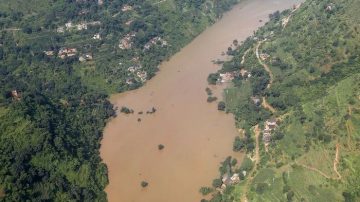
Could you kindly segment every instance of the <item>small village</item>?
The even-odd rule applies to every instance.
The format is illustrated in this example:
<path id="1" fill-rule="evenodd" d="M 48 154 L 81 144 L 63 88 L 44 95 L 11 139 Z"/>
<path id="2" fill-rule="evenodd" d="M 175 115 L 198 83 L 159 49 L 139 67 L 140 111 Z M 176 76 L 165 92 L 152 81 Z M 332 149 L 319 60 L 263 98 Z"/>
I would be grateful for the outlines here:
<path id="1" fill-rule="evenodd" d="M 78 60 L 81 62 L 86 62 L 91 61 L 95 58 L 92 53 L 79 53 L 78 48 L 68 47 L 62 47 L 57 54 L 55 50 L 47 50 L 43 51 L 45 55 L 50 57 L 56 55 L 60 58 L 63 59 L 74 57 L 78 55 Z M 127 68 L 129 78 L 126 78 L 125 83 L 130 86 L 134 84 L 135 82 L 139 82 L 143 83 L 147 81 L 148 75 L 146 71 L 142 70 L 141 71 L 142 67 L 139 63 L 139 57 L 135 57 L 131 60 L 136 64 Z M 71 22 L 66 23 L 64 27 L 60 27 L 56 30 L 62 33 L 66 30 L 66 31 L 70 31 L 75 29 L 79 31 L 88 29 L 88 26 L 101 25 L 101 23 L 97 21 L 96 22 L 75 24 Z M 136 37 L 136 32 L 130 32 L 120 39 L 118 47 L 122 50 L 127 50 L 132 48 L 133 44 L 132 40 Z M 153 38 L 148 42 L 144 46 L 143 51 L 148 51 L 152 46 L 159 45 L 160 47 L 164 47 L 168 45 L 168 42 L 159 36 Z M 92 36 L 92 40 L 102 40 L 100 33 L 97 33 Z M 126 12 L 132 10 L 132 6 L 125 6 L 122 8 L 122 12 Z M 133 21 L 128 21 L 129 25 Z"/>
<path id="2" fill-rule="evenodd" d="M 64 33 L 66 31 L 75 31 L 87 30 L 89 26 L 100 26 L 101 24 L 101 22 L 99 21 L 94 21 L 92 22 L 82 22 L 78 24 L 75 24 L 71 22 L 66 22 L 64 26 L 61 26 L 56 29 L 58 33 Z"/>
<path id="3" fill-rule="evenodd" d="M 237 173 L 232 174 L 234 175 L 230 175 L 227 173 L 223 175 L 221 180 L 222 182 L 222 184 L 219 189 L 218 187 L 217 190 L 221 193 L 223 193 L 228 186 L 233 185 L 240 183 L 240 175 Z M 245 176 L 247 175 L 246 171 L 242 171 L 242 175 Z"/>
<path id="4" fill-rule="evenodd" d="M 46 56 L 51 57 L 56 56 L 62 59 L 78 57 L 78 61 L 82 63 L 87 62 L 94 60 L 94 56 L 93 53 L 81 53 L 77 48 L 73 47 L 61 47 L 59 51 L 53 50 L 45 50 L 43 51 Z M 134 57 L 133 59 L 135 64 L 127 68 L 128 73 L 128 77 L 125 79 L 125 83 L 130 86 L 138 82 L 143 83 L 147 81 L 148 77 L 148 73 L 142 69 L 142 67 L 139 63 L 139 57 Z M 63 33 L 67 32 L 88 30 L 91 27 L 99 26 L 102 24 L 100 21 L 84 22 L 77 23 L 69 21 L 62 26 L 60 26 L 55 30 L 59 33 Z M 133 39 L 137 36 L 137 32 L 132 31 L 126 34 L 121 38 L 119 40 L 118 48 L 122 50 L 129 50 L 133 49 L 134 44 Z M 161 47 L 168 46 L 168 42 L 160 36 L 156 36 L 151 39 L 143 45 L 143 51 L 148 51 L 153 47 L 157 45 Z M 121 7 L 118 13 L 115 14 L 111 17 L 115 17 L 119 14 L 129 12 L 134 10 L 133 6 L 126 4 Z M 103 39 L 101 33 L 96 33 L 91 36 L 91 39 L 99 41 Z M 78 15 L 85 15 L 89 13 L 89 9 L 83 9 L 78 12 Z M 124 23 L 126 26 L 130 26 L 134 19 L 130 19 Z M 98 0 L 98 5 L 103 5 L 105 1 L 101 0 Z M 82 2 L 82 0 L 77 0 L 77 2 Z"/>
<path id="5" fill-rule="evenodd" d="M 235 77 L 239 77 L 240 76 L 245 79 L 251 78 L 251 73 L 244 69 L 239 70 L 241 71 L 237 71 L 221 73 L 219 74 L 219 78 L 217 82 L 220 83 L 228 83 L 235 79 Z"/>
<path id="6" fill-rule="evenodd" d="M 159 37 L 155 37 L 149 41 L 149 42 L 144 45 L 144 50 L 148 50 L 153 46 L 159 43 L 160 43 L 161 47 L 167 46 L 168 45 L 167 41 L 162 39 L 162 38 L 158 36 Z"/>

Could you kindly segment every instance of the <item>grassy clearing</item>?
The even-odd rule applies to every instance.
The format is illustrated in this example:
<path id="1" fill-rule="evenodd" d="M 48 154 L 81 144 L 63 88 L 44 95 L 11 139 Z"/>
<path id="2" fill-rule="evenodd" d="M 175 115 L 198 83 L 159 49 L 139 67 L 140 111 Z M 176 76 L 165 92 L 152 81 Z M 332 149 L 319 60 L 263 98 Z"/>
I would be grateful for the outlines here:
<path id="1" fill-rule="evenodd" d="M 319 146 L 318 148 L 312 149 L 300 158 L 299 158 L 298 162 L 305 165 L 316 168 L 328 175 L 331 176 L 335 177 L 336 175 L 333 170 L 333 162 L 335 155 L 334 151 L 332 150 L 327 149 L 323 147 Z"/>
<path id="2" fill-rule="evenodd" d="M 239 87 L 228 88 L 224 90 L 224 98 L 226 103 L 226 107 L 231 111 L 236 110 L 237 106 L 238 108 L 239 103 L 242 103 L 247 102 L 251 94 L 251 87 L 249 82 L 245 82 Z"/>
<path id="3" fill-rule="evenodd" d="M 292 117 L 288 120 L 290 123 L 285 130 L 284 128 L 284 130 L 286 134 L 283 139 L 283 140 L 279 142 L 279 149 L 283 151 L 288 155 L 292 157 L 293 155 L 294 157 L 302 155 L 303 153 L 303 146 L 305 143 L 305 139 L 304 130 L 301 125 L 295 118 Z"/>
<path id="4" fill-rule="evenodd" d="M 299 167 L 295 167 L 292 172 L 289 173 L 289 186 L 295 190 L 296 201 L 300 201 L 302 197 L 307 201 L 341 201 L 342 199 L 341 192 L 340 194 L 337 190 L 338 187 L 334 187 L 330 182 L 330 181 L 321 176 L 314 172 L 310 172 L 303 168 Z"/>
<path id="5" fill-rule="evenodd" d="M 20 11 L 26 14 L 34 14 L 45 10 L 50 7 L 50 1 L 36 0 L 29 0 L 25 1 L 19 0 L 10 0 L 12 1 L 4 0 L 0 0 L 0 10 L 4 11 L 15 10 Z"/>
<path id="6" fill-rule="evenodd" d="M 269 201 L 286 201 L 287 192 L 284 191 L 286 183 L 288 185 L 288 189 L 293 191 L 294 193 L 293 201 L 342 201 L 342 196 L 335 190 L 342 185 L 338 185 L 339 187 L 334 187 L 332 182 L 317 174 L 309 171 L 301 167 L 294 166 L 289 168 L 283 172 L 275 172 L 270 169 L 264 169 L 260 170 L 258 175 L 262 177 L 256 177 L 259 184 L 260 183 L 265 182 L 266 186 L 265 190 L 260 193 L 255 191 L 258 184 L 254 183 L 252 188 L 253 192 L 249 194 L 249 200 L 254 201 L 264 202 Z"/>

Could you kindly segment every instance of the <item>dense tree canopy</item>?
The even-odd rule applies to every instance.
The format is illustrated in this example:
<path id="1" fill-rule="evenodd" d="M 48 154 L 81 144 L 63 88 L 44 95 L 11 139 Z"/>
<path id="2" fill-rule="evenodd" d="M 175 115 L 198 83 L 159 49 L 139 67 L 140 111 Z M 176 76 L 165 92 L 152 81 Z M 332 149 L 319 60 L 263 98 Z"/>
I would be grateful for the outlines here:
<path id="1" fill-rule="evenodd" d="M 217 1 L 213 0 L 191 1 L 120 0 L 116 1 L 86 1 L 64 0 L 55 1 L 37 0 L 0 1 L 0 160 L 0 200 L 11 201 L 107 201 L 104 189 L 108 182 L 106 165 L 102 163 L 99 154 L 100 142 L 105 123 L 114 113 L 111 103 L 107 100 L 108 94 L 136 88 L 155 75 L 159 64 L 177 51 L 219 17 L 236 2 L 235 0 Z"/>

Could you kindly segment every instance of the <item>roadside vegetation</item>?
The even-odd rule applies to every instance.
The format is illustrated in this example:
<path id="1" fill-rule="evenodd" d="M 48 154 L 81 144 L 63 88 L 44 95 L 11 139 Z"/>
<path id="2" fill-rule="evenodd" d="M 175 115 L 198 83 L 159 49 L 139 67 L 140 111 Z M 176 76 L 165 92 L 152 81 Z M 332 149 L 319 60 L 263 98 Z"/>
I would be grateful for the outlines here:
<path id="1" fill-rule="evenodd" d="M 221 183 L 227 185 L 212 192 L 213 198 L 209 201 L 360 201 L 359 181 L 360 171 L 359 162 L 360 126 L 360 39 L 359 14 L 360 4 L 355 0 L 319 0 L 315 1 L 307 1 L 300 6 L 281 12 L 276 12 L 270 15 L 270 21 L 244 42 L 239 43 L 239 48 L 233 51 L 234 59 L 223 64 L 223 68 L 217 73 L 240 72 L 234 78 L 232 87 L 225 89 L 225 109 L 234 114 L 237 126 L 243 132 L 234 141 L 233 150 L 246 152 L 247 156 L 241 164 L 252 164 L 251 168 L 240 182 L 233 184 Z M 253 150 L 246 149 L 246 143 L 249 138 L 258 143 Z M 221 178 L 224 179 L 224 174 L 220 173 Z M 256 135 L 259 129 L 260 135 Z"/>

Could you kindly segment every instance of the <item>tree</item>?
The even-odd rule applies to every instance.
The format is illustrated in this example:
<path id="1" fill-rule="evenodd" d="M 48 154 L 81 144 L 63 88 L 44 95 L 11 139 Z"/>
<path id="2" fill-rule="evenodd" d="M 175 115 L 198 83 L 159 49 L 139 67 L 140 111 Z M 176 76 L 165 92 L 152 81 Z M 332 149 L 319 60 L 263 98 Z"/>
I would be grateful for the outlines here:
<path id="1" fill-rule="evenodd" d="M 215 85 L 218 80 L 220 76 L 219 73 L 213 73 L 209 75 L 207 80 L 209 84 L 214 85 Z"/>
<path id="2" fill-rule="evenodd" d="M 141 184 L 142 187 L 144 188 L 148 186 L 150 184 L 148 182 L 144 181 L 142 181 Z"/>
<path id="3" fill-rule="evenodd" d="M 221 187 L 222 183 L 222 180 L 220 179 L 214 179 L 212 183 L 212 185 L 214 188 L 218 188 Z"/>
<path id="4" fill-rule="evenodd" d="M 214 191 L 214 189 L 210 187 L 201 187 L 199 191 L 203 196 L 207 195 L 212 192 Z"/>
<path id="5" fill-rule="evenodd" d="M 218 110 L 221 111 L 225 111 L 226 105 L 225 107 L 225 102 L 222 101 L 218 103 Z"/>
<path id="6" fill-rule="evenodd" d="M 208 104 L 209 103 L 213 102 L 217 100 L 217 97 L 211 96 L 210 95 L 207 99 Z"/>
<path id="7" fill-rule="evenodd" d="M 164 145 L 160 144 L 159 143 L 158 148 L 160 150 L 162 150 L 166 147 Z"/>
<path id="8" fill-rule="evenodd" d="M 286 195 L 288 201 L 292 201 L 295 194 L 294 193 L 292 190 L 289 190 Z"/>
<path id="9" fill-rule="evenodd" d="M 268 184 L 266 183 L 258 183 L 256 186 L 256 192 L 259 194 L 265 193 L 264 192 L 268 186 Z"/>
<path id="10" fill-rule="evenodd" d="M 239 44 L 237 39 L 235 39 L 234 41 L 233 39 L 233 44 L 234 46 L 238 46 Z"/>
<path id="11" fill-rule="evenodd" d="M 233 151 L 241 151 L 244 147 L 245 146 L 243 141 L 240 137 L 236 136 L 238 137 L 235 137 L 235 140 L 233 144 Z"/>

